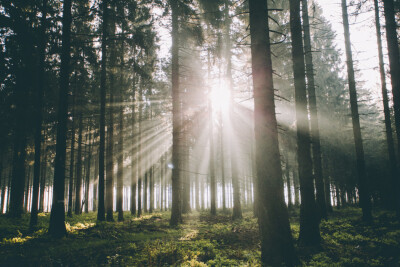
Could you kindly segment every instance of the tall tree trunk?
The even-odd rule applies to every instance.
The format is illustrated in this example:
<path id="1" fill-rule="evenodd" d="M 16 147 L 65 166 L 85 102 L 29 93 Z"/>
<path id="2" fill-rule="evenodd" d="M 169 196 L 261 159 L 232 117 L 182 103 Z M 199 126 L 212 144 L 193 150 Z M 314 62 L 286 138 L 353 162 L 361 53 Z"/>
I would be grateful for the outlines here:
<path id="1" fill-rule="evenodd" d="M 375 23 L 376 29 L 378 50 L 379 64 L 381 83 L 382 96 L 384 111 L 385 125 L 386 135 L 390 168 L 390 172 L 391 182 L 386 185 L 387 192 L 390 192 L 389 202 L 391 207 L 396 207 L 397 202 L 395 197 L 396 193 L 395 187 L 391 186 L 396 184 L 396 181 L 398 173 L 396 162 L 396 159 L 394 143 L 392 130 L 389 104 L 388 93 L 386 85 L 386 79 L 384 66 L 382 44 L 380 22 L 379 9 L 378 0 L 374 0 L 375 16 Z"/>
<path id="2" fill-rule="evenodd" d="M 78 148 L 77 155 L 76 176 L 75 197 L 75 214 L 81 214 L 82 209 L 81 208 L 81 200 L 82 178 L 82 150 L 83 134 L 82 136 L 83 128 L 83 121 L 82 106 L 80 103 L 79 107 L 78 124 Z M 81 102 L 81 98 L 82 96 L 83 95 L 79 94 L 79 102 L 77 103 Z"/>
<path id="3" fill-rule="evenodd" d="M 138 183 L 137 188 L 138 186 L 137 207 L 137 217 L 140 217 L 142 213 L 142 167 L 144 162 L 142 152 L 142 141 L 143 113 L 143 109 L 142 111 L 143 106 L 142 102 L 143 98 L 143 91 L 142 86 L 140 86 L 139 91 L 139 104 L 138 102 L 139 115 L 138 136 L 137 140 L 138 148 L 137 157 L 138 179 Z"/>
<path id="4" fill-rule="evenodd" d="M 49 232 L 51 236 L 58 238 L 62 237 L 66 235 L 65 218 L 64 190 L 65 182 L 65 171 L 66 149 L 67 122 L 68 114 L 68 106 L 69 76 L 70 50 L 71 16 L 71 10 L 72 0 L 64 0 L 63 5 L 63 14 L 62 23 L 63 27 L 62 32 L 62 50 L 61 57 L 60 80 L 60 89 L 58 111 L 57 136 L 56 145 L 55 168 L 54 173 L 53 196 L 53 201 L 50 219 Z"/>
<path id="5" fill-rule="evenodd" d="M 358 177 L 358 184 L 360 199 L 360 205 L 363 213 L 362 217 L 364 221 L 372 221 L 371 203 L 367 181 L 367 178 L 365 164 L 363 142 L 361 132 L 358 108 L 356 86 L 355 81 L 350 37 L 348 17 L 346 0 L 342 0 L 341 4 L 342 6 L 342 11 L 345 41 L 348 77 L 350 97 L 351 112 L 352 118 L 354 139 L 356 152 L 356 156 Z"/>
<path id="6" fill-rule="evenodd" d="M 394 0 L 383 0 L 386 26 L 386 36 L 388 48 L 391 81 L 393 98 L 394 108 L 395 123 L 397 138 L 397 140 L 400 140 L 400 62 L 399 47 L 397 33 L 397 26 L 395 18 L 394 5 Z M 393 181 L 392 179 L 394 193 L 395 197 L 396 207 L 396 212 L 399 219 L 400 217 L 400 185 L 399 176 L 397 175 Z M 398 141 L 397 144 L 398 153 L 400 153 L 400 141 Z M 385 131 L 388 133 L 388 130 Z"/>
<path id="7" fill-rule="evenodd" d="M 105 115 L 106 93 L 106 86 L 107 64 L 107 50 L 108 28 L 108 0 L 102 0 L 102 20 L 103 18 L 102 27 L 102 43 L 101 47 L 102 55 L 101 69 L 100 92 L 100 112 L 99 129 L 100 133 L 99 156 L 99 169 L 98 192 L 98 208 L 97 221 L 105 221 L 105 203 L 104 199 L 105 189 L 104 183 L 105 179 L 105 172 L 104 168 L 105 158 Z"/>
<path id="8" fill-rule="evenodd" d="M 75 164 L 74 165 L 75 153 L 74 155 L 75 149 L 75 119 L 76 121 L 75 112 L 75 105 L 76 93 L 76 89 L 74 86 L 73 92 L 71 109 L 72 107 L 72 116 L 71 135 L 71 139 L 70 160 L 69 178 L 68 205 L 68 214 L 67 212 L 68 217 L 72 217 L 73 203 L 74 174 L 74 170 Z"/>
<path id="9" fill-rule="evenodd" d="M 45 186 L 47 174 L 47 144 L 46 146 L 47 134 L 46 129 L 45 129 L 43 141 L 43 149 L 42 151 L 43 155 L 43 159 L 41 171 L 40 184 L 39 207 L 39 212 L 43 212 L 44 210 L 44 196 Z"/>
<path id="10" fill-rule="evenodd" d="M 149 213 L 152 213 L 154 209 L 154 166 L 153 164 L 150 168 L 149 176 L 149 198 L 150 202 L 149 207 Z"/>
<path id="11" fill-rule="evenodd" d="M 29 193 L 31 172 L 31 165 L 28 165 L 28 169 L 26 177 L 26 187 L 24 193 L 25 194 L 24 199 L 24 211 L 28 212 L 29 211 L 28 207 L 29 197 Z"/>
<path id="12" fill-rule="evenodd" d="M 182 221 L 181 212 L 181 198 L 180 159 L 179 150 L 180 152 L 181 125 L 181 107 L 179 83 L 179 41 L 178 6 L 178 0 L 170 0 L 172 16 L 172 62 L 171 66 L 172 74 L 172 101 L 173 127 L 172 162 L 172 206 L 170 222 L 170 226 L 176 226 Z"/>
<path id="13" fill-rule="evenodd" d="M 86 157 L 86 161 L 87 170 L 86 168 L 85 187 L 85 213 L 88 213 L 89 211 L 89 196 L 90 176 L 91 167 L 92 149 L 93 144 L 92 139 L 92 131 L 91 118 L 89 118 L 88 122 L 89 126 L 88 130 L 89 134 L 88 139 L 88 145 L 87 143 L 88 149 Z"/>
<path id="14" fill-rule="evenodd" d="M 273 80 L 272 79 L 272 66 L 269 36 L 268 15 L 267 3 L 263 1 L 253 0 L 249 0 L 251 45 L 252 70 L 254 93 L 254 110 L 256 153 L 257 184 L 259 203 L 259 212 L 258 221 L 260 230 L 261 246 L 261 260 L 263 265 L 278 265 L 285 264 L 289 266 L 293 266 L 296 259 L 290 227 L 288 214 L 284 199 L 283 188 L 282 174 L 278 141 L 278 131 L 275 110 Z"/>
<path id="15" fill-rule="evenodd" d="M 32 200 L 30 222 L 30 229 L 34 229 L 36 227 L 38 218 L 38 210 L 39 188 L 40 175 L 41 155 L 42 129 L 42 123 L 43 95 L 45 80 L 45 61 L 46 39 L 46 32 L 47 0 L 43 0 L 41 10 L 42 15 L 41 20 L 40 36 L 39 49 L 39 63 L 38 78 L 36 96 L 36 107 L 35 130 L 35 149 L 34 168 L 34 172 L 32 194 Z"/>
<path id="16" fill-rule="evenodd" d="M 318 245 L 320 242 L 319 223 L 318 216 L 316 209 L 312 171 L 312 161 L 310 151 L 310 144 L 309 127 L 307 107 L 307 95 L 305 79 L 305 70 L 300 13 L 300 0 L 290 0 L 290 25 L 292 40 L 292 50 L 294 78 L 296 110 L 297 132 L 297 137 L 298 143 L 297 147 L 299 176 L 301 197 L 300 214 L 300 227 L 299 242 L 304 245 Z"/>
<path id="17" fill-rule="evenodd" d="M 304 48 L 306 67 L 307 88 L 310 117 L 311 133 L 312 155 L 314 175 L 316 188 L 316 202 L 318 213 L 320 218 L 327 219 L 327 213 L 325 199 L 324 185 L 323 181 L 322 162 L 320 140 L 318 116 L 316 97 L 314 78 L 314 71 L 312 53 L 311 43 L 310 26 L 308 12 L 308 0 L 302 0 L 302 14 L 304 34 Z"/>
<path id="18" fill-rule="evenodd" d="M 132 139 L 131 147 L 132 145 L 131 154 L 131 192 L 130 207 L 131 215 L 136 215 L 136 192 L 137 174 L 138 176 L 137 169 L 137 151 L 136 147 L 137 143 L 137 138 L 135 130 L 136 124 L 135 108 L 135 104 L 133 104 L 132 107 L 132 119 L 131 128 L 132 126 L 131 135 L 131 141 Z M 135 93 L 133 93 L 133 103 L 135 103 Z"/>
<path id="19" fill-rule="evenodd" d="M 214 162 L 215 164 L 214 143 L 213 124 L 212 107 L 211 100 L 209 100 L 209 105 L 208 103 L 209 111 L 208 109 L 209 115 L 209 153 L 210 157 L 209 161 L 210 189 L 210 197 L 211 215 L 216 215 L 216 190 L 215 171 L 215 167 Z"/>
<path id="20" fill-rule="evenodd" d="M 123 116 L 124 107 L 123 102 L 124 74 L 123 76 L 124 68 L 124 37 L 122 37 L 121 55 L 120 70 L 120 80 L 119 85 L 120 83 L 119 98 L 119 129 L 118 152 L 117 161 L 118 165 L 117 178 L 117 201 L 116 205 L 118 214 L 118 221 L 123 221 L 123 167 L 124 151 L 123 136 L 124 132 Z"/>
<path id="21" fill-rule="evenodd" d="M 114 100 L 115 80 L 116 58 L 116 53 L 115 40 L 110 41 L 110 59 L 109 90 L 108 124 L 107 129 L 107 140 L 106 163 L 106 197 L 105 201 L 106 205 L 106 221 L 114 221 L 113 215 L 114 193 Z M 112 3 L 112 15 L 110 18 L 110 28 L 111 30 L 110 35 L 115 39 L 116 25 L 114 19 L 114 15 L 115 7 Z"/>
<path id="22" fill-rule="evenodd" d="M 226 192 L 225 173 L 225 162 L 224 151 L 225 153 L 224 144 L 224 130 L 222 120 L 222 113 L 220 110 L 219 115 L 221 124 L 220 127 L 220 135 L 219 133 L 220 141 L 219 139 L 220 144 L 220 148 L 221 166 L 221 176 L 222 196 L 222 206 L 224 212 L 226 209 Z M 198 210 L 198 177 L 196 177 L 196 207 Z"/>

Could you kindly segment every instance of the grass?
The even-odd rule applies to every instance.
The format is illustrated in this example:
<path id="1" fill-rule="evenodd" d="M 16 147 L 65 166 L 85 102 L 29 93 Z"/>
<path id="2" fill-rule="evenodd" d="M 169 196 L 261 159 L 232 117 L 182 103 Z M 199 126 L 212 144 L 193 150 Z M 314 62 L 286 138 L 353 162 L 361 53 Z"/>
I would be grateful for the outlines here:
<path id="1" fill-rule="evenodd" d="M 96 213 L 91 213 L 67 218 L 68 237 L 59 240 L 51 239 L 47 234 L 49 214 L 40 214 L 38 228 L 33 233 L 29 231 L 29 215 L 25 215 L 20 219 L 13 219 L 0 215 L 0 266 L 260 266 L 260 247 L 257 222 L 250 212 L 245 213 L 242 220 L 233 222 L 227 214 L 213 217 L 204 212 L 200 213 L 196 212 L 184 216 L 184 224 L 174 228 L 169 227 L 169 212 L 162 212 L 135 218 L 126 212 L 124 222 L 106 222 L 96 223 Z M 392 213 L 381 211 L 375 212 L 375 219 L 373 225 L 365 225 L 360 220 L 361 215 L 359 209 L 349 208 L 334 212 L 329 220 L 321 223 L 322 246 L 318 250 L 296 247 L 302 266 L 400 266 L 400 226 Z M 291 211 L 293 237 L 297 237 L 299 232 L 298 211 Z"/>

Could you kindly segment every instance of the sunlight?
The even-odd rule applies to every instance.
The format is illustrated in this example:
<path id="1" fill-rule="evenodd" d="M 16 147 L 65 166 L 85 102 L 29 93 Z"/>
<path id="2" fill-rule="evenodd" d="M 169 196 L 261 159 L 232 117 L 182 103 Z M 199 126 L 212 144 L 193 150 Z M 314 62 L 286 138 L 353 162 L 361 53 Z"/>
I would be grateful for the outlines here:
<path id="1" fill-rule="evenodd" d="M 227 113 L 229 109 L 231 98 L 231 94 L 226 82 L 224 80 L 220 80 L 220 81 L 217 85 L 212 87 L 210 97 L 211 102 L 213 110 L 217 112 L 221 111 L 223 113 Z"/>

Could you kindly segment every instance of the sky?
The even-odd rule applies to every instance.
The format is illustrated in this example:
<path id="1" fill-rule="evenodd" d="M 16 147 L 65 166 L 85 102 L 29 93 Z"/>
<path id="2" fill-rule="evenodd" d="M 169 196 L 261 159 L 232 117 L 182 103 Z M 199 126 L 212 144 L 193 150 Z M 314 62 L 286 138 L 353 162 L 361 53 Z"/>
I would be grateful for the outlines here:
<path id="1" fill-rule="evenodd" d="M 378 66 L 378 57 L 374 10 L 372 10 L 361 14 L 356 17 L 352 16 L 349 17 L 351 41 L 352 45 L 353 59 L 357 64 L 356 68 L 360 71 L 360 80 L 365 82 L 363 88 L 368 88 L 372 92 L 371 96 L 376 100 L 380 100 L 381 98 L 380 76 Z M 315 0 L 323 8 L 323 15 L 331 24 L 333 29 L 337 34 L 335 40 L 335 42 L 342 52 L 342 59 L 345 63 L 345 54 L 343 28 L 341 9 L 341 1 L 337 0 Z M 382 36 L 384 55 L 386 55 L 386 41 L 385 36 Z M 373 4 L 371 0 L 366 3 L 373 9 Z M 383 15 L 381 13 L 381 26 L 384 25 Z M 358 86 L 358 90 L 362 89 L 360 83 Z M 349 14 L 353 11 L 349 8 Z M 345 73 L 343 77 L 348 77 Z M 390 88 L 390 84 L 388 84 L 388 88 Z M 380 104 L 381 100 L 377 102 Z M 350 1 L 347 2 L 348 6 Z"/>

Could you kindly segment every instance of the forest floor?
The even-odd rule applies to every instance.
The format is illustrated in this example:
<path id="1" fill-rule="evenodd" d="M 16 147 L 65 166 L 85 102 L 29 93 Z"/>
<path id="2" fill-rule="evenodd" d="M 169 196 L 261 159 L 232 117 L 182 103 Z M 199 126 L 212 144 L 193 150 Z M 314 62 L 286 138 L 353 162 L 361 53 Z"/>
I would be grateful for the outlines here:
<path id="1" fill-rule="evenodd" d="M 169 212 L 155 213 L 134 219 L 127 211 L 124 222 L 108 222 L 96 223 L 96 214 L 92 213 L 74 216 L 67 219 L 68 236 L 60 240 L 51 239 L 47 234 L 49 214 L 40 214 L 38 230 L 34 232 L 28 231 L 29 215 L 25 215 L 20 219 L 11 219 L 4 215 L 0 215 L 0 266 L 260 266 L 260 246 L 257 223 L 251 212 L 246 212 L 242 220 L 232 222 L 228 213 L 212 217 L 204 212 L 200 213 L 196 212 L 184 216 L 184 224 L 176 228 L 169 227 Z M 348 208 L 334 211 L 329 220 L 321 223 L 322 246 L 317 249 L 296 247 L 302 266 L 400 266 L 400 224 L 396 221 L 393 213 L 376 211 L 373 225 L 366 225 L 360 221 L 361 214 L 358 208 Z M 293 237 L 297 238 L 299 233 L 298 210 L 291 210 Z"/>

